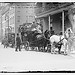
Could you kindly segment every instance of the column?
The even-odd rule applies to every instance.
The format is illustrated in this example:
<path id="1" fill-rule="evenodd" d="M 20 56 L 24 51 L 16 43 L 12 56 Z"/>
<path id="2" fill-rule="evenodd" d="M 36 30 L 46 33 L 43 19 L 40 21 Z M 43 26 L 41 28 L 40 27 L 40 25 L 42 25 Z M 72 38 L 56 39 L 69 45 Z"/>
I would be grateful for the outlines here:
<path id="1" fill-rule="evenodd" d="M 64 36 L 64 11 L 62 11 L 62 30 Z"/>
<path id="2" fill-rule="evenodd" d="M 49 32 L 50 30 L 50 14 L 49 16 Z"/>

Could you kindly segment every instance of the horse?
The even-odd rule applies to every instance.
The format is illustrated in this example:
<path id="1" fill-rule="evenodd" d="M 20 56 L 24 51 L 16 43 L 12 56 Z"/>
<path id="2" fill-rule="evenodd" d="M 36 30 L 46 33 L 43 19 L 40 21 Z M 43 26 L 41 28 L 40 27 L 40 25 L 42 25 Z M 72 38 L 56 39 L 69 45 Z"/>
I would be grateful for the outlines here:
<path id="1" fill-rule="evenodd" d="M 54 35 L 56 34 L 52 35 L 50 38 L 51 46 L 51 53 L 55 53 L 55 48 L 58 48 L 59 49 L 58 53 L 60 54 L 61 53 L 60 49 L 61 50 L 62 45 L 66 45 L 67 41 L 62 34 L 58 35 Z M 67 53 L 65 51 L 67 50 L 65 49 L 64 53 Z"/>
<path id="2" fill-rule="evenodd" d="M 74 39 L 74 34 L 71 28 L 67 28 L 65 32 L 65 35 L 68 42 L 67 43 L 68 49 L 68 53 L 69 55 L 74 45 L 75 39 L 74 41 L 75 37 Z"/>

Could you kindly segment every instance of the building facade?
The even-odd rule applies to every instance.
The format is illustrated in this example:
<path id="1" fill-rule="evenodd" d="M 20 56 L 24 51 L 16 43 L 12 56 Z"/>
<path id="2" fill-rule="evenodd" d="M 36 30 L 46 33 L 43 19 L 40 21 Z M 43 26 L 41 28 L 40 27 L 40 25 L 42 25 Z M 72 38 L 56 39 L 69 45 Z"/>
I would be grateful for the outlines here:
<path id="1" fill-rule="evenodd" d="M 2 31 L 2 36 L 3 38 L 6 34 L 11 33 L 15 33 L 15 36 L 18 32 L 19 25 L 23 25 L 25 23 L 33 23 L 31 22 L 35 21 L 35 12 L 34 11 L 35 5 L 34 1 L 33 3 L 25 3 L 27 2 L 23 3 L 17 2 L 15 3 L 9 3 L 2 8 L 1 10 L 2 10 L 1 14 L 2 18 L 1 23 L 2 21 L 2 29 L 3 33 Z"/>
<path id="2" fill-rule="evenodd" d="M 0 42 L 1 40 L 1 29 L 2 31 L 1 27 L 2 29 L 1 25 L 2 27 L 1 22 L 1 9 L 0 12 Z"/>
<path id="3" fill-rule="evenodd" d="M 23 25 L 25 23 L 33 23 L 31 22 L 35 21 L 35 14 L 34 10 L 35 4 L 33 3 L 17 3 L 13 4 L 15 5 L 15 33 L 17 33 L 19 25 Z"/>
<path id="4" fill-rule="evenodd" d="M 75 10 L 74 9 L 75 6 L 74 3 L 59 3 L 55 2 L 57 3 L 49 2 L 39 2 L 41 3 L 37 2 L 36 5 L 36 11 L 35 9 L 36 17 L 37 21 L 40 21 L 42 23 L 43 27 L 43 33 L 46 29 L 50 30 L 51 25 L 52 26 L 56 33 L 57 34 L 61 31 L 62 31 L 64 35 L 64 31 L 69 27 L 71 27 L 75 33 L 74 29 L 75 31 L 74 27 L 75 29 L 74 24 L 74 22 L 72 22 L 74 15 Z M 72 12 L 70 11 L 71 13 L 69 13 L 69 9 L 70 10 L 72 9 Z"/>

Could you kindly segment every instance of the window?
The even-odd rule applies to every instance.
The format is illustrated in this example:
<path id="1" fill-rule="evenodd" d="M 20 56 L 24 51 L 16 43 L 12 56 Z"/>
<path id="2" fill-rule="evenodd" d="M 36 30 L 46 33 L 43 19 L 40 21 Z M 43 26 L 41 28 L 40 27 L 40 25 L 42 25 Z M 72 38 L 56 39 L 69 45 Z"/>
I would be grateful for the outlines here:
<path id="1" fill-rule="evenodd" d="M 17 16 L 17 22 L 20 22 L 20 16 Z"/>
<path id="2" fill-rule="evenodd" d="M 21 16 L 16 16 L 19 17 Z"/>
<path id="3" fill-rule="evenodd" d="M 20 16 L 17 16 L 17 19 L 20 19 Z"/>
<path id="4" fill-rule="evenodd" d="M 20 10 L 16 11 L 19 12 L 20 12 Z"/>
<path id="5" fill-rule="evenodd" d="M 17 7 L 20 8 L 22 7 Z"/>
<path id="6" fill-rule="evenodd" d="M 17 20 L 17 22 L 20 22 L 20 20 Z"/>
<path id="7" fill-rule="evenodd" d="M 21 5 L 16 5 L 19 6 Z"/>
<path id="8" fill-rule="evenodd" d="M 11 17 L 9 21 L 10 23 L 11 24 L 9 25 L 14 24 L 14 17 L 15 16 Z"/>
<path id="9" fill-rule="evenodd" d="M 27 6 L 26 8 L 28 8 Z"/>
<path id="10" fill-rule="evenodd" d="M 34 8 L 32 6 L 29 8 Z"/>

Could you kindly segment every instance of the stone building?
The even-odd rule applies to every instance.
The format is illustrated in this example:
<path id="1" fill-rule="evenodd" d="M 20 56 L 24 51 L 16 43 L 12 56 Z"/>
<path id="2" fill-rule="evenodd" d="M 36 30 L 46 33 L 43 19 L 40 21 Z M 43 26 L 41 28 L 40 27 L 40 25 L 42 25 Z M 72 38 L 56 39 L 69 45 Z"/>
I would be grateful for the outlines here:
<path id="1" fill-rule="evenodd" d="M 1 17 L 2 21 L 1 19 L 2 31 L 4 31 L 0 33 L 2 33 L 2 37 L 4 37 L 6 34 L 11 33 L 15 33 L 15 36 L 18 32 L 19 25 L 22 25 L 24 23 L 33 23 L 31 22 L 35 21 L 35 15 L 34 11 L 35 3 L 33 2 L 28 3 L 26 2 L 12 2 L 14 3 L 11 2 L 9 3 L 8 4 L 3 6 L 1 10 Z M 4 4 L 6 4 L 5 2 Z"/>

